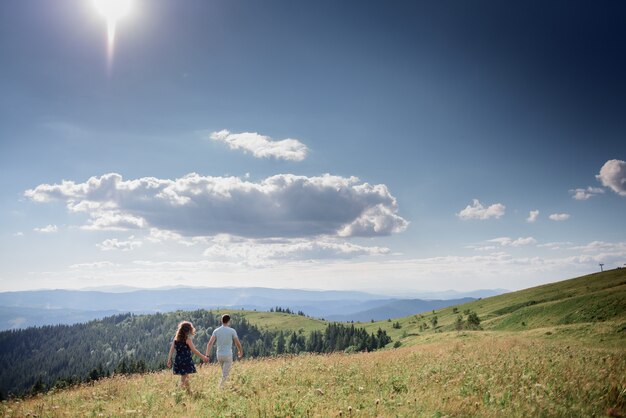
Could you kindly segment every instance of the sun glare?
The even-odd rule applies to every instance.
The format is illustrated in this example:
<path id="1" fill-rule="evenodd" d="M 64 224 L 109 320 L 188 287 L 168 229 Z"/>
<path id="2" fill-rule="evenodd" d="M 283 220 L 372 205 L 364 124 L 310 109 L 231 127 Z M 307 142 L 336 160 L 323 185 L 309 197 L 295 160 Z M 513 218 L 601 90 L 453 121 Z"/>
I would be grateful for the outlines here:
<path id="1" fill-rule="evenodd" d="M 115 36 L 117 21 L 121 18 L 125 16 L 130 12 L 132 5 L 132 0 L 93 0 L 93 3 L 97 11 L 106 19 L 107 25 L 107 41 L 108 63 L 110 67 L 113 57 L 113 53 L 115 41 Z"/>

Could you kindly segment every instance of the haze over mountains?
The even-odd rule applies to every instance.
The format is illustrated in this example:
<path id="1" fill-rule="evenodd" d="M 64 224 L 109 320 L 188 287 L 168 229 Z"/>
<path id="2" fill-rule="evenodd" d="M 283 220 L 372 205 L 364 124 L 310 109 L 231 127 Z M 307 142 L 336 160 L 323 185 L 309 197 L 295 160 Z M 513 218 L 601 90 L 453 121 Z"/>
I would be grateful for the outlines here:
<path id="1" fill-rule="evenodd" d="M 164 312 L 180 310 L 230 308 L 265 311 L 277 306 L 303 312 L 310 316 L 339 321 L 366 321 L 393 318 L 467 302 L 477 298 L 506 293 L 503 289 L 471 291 L 467 293 L 451 291 L 419 294 L 423 298 L 398 298 L 355 291 L 325 291 L 259 288 L 197 288 L 181 287 L 150 289 L 139 289 L 121 286 L 98 290 L 48 290 L 9 292 L 0 293 L 0 330 L 13 329 L 56 324 L 69 324 L 87 321 L 123 312 L 143 313 Z"/>

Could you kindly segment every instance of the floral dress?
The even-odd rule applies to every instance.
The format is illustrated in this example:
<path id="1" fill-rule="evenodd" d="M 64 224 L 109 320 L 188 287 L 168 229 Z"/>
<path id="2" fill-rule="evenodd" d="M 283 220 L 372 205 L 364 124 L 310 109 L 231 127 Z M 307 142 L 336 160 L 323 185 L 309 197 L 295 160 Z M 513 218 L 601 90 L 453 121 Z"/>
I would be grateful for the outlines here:
<path id="1" fill-rule="evenodd" d="M 176 354 L 173 365 L 173 370 L 174 374 L 180 375 L 184 375 L 192 373 L 196 373 L 196 369 L 192 357 L 191 349 L 189 347 L 186 342 L 175 341 L 174 344 L 175 344 Z"/>

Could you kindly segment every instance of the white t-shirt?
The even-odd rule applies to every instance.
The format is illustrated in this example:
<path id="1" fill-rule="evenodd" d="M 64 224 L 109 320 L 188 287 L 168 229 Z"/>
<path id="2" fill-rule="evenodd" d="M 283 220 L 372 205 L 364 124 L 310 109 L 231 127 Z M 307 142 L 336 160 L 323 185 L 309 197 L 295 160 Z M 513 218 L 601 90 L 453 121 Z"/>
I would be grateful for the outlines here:
<path id="1" fill-rule="evenodd" d="M 237 333 L 234 329 L 227 326 L 222 325 L 213 331 L 212 335 L 216 337 L 216 342 L 217 356 L 225 356 L 229 355 L 232 356 L 232 348 L 233 340 L 237 337 Z"/>

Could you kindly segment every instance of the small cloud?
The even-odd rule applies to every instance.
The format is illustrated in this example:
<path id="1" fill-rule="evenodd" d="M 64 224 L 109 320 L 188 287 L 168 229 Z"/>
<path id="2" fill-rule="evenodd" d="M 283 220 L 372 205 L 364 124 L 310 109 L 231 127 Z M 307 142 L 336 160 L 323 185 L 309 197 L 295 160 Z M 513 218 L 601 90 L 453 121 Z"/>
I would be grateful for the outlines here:
<path id="1" fill-rule="evenodd" d="M 603 186 L 608 187 L 621 196 L 626 196 L 626 161 L 614 159 L 606 162 L 602 167 L 599 174 L 595 176 L 602 184 Z"/>
<path id="2" fill-rule="evenodd" d="M 109 261 L 97 261 L 99 262 L 83 263 L 73 264 L 68 267 L 73 270 L 92 269 L 97 269 L 108 268 L 117 266 L 117 265 Z"/>
<path id="3" fill-rule="evenodd" d="M 529 213 L 529 215 L 526 220 L 529 223 L 534 223 L 538 218 L 540 212 L 538 211 L 540 210 L 531 210 Z"/>
<path id="4" fill-rule="evenodd" d="M 562 248 L 564 246 L 572 245 L 572 242 L 566 241 L 562 242 L 550 242 L 537 245 L 537 247 L 543 248 L 547 248 L 553 250 L 558 250 Z"/>
<path id="5" fill-rule="evenodd" d="M 19 237 L 24 236 L 24 233 L 20 231 L 17 232 L 12 235 L 15 237 Z"/>
<path id="6" fill-rule="evenodd" d="M 36 232 L 43 233 L 54 233 L 58 231 L 58 227 L 55 225 L 53 225 L 51 224 L 41 228 L 34 228 L 35 233 Z"/>
<path id="7" fill-rule="evenodd" d="M 604 193 L 604 189 L 600 188 L 589 187 L 585 188 L 581 188 L 573 189 L 569 191 L 573 199 L 578 200 L 587 200 L 591 197 L 600 194 Z"/>
<path id="8" fill-rule="evenodd" d="M 569 219 L 570 217 L 570 215 L 566 213 L 555 213 L 550 215 L 549 214 L 549 219 L 555 221 L 565 221 Z"/>
<path id="9" fill-rule="evenodd" d="M 473 199 L 472 204 L 467 206 L 462 210 L 456 214 L 460 219 L 464 220 L 477 219 L 482 220 L 486 220 L 492 218 L 498 219 L 504 215 L 506 207 L 500 203 L 496 203 L 486 207 L 477 199 Z"/>
<path id="10" fill-rule="evenodd" d="M 134 236 L 130 236 L 127 241 L 120 241 L 116 238 L 104 240 L 101 244 L 97 244 L 97 247 L 104 251 L 110 251 L 114 250 L 129 251 L 142 246 L 142 241 L 136 240 L 135 241 Z"/>
<path id="11" fill-rule="evenodd" d="M 267 136 L 252 132 L 232 133 L 226 129 L 220 131 L 211 133 L 210 139 L 226 143 L 232 149 L 240 149 L 246 152 L 250 152 L 254 157 L 261 158 L 267 158 L 271 157 L 284 160 L 301 161 L 305 159 L 308 152 L 308 148 L 298 140 L 290 138 L 276 141 Z"/>
<path id="12" fill-rule="evenodd" d="M 530 245 L 538 243 L 533 237 L 520 237 L 515 239 L 508 237 L 500 237 L 496 238 L 486 241 L 488 242 L 501 244 L 499 245 L 504 246 L 508 246 L 517 247 Z"/>

